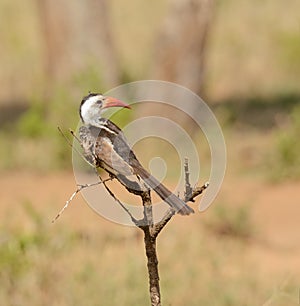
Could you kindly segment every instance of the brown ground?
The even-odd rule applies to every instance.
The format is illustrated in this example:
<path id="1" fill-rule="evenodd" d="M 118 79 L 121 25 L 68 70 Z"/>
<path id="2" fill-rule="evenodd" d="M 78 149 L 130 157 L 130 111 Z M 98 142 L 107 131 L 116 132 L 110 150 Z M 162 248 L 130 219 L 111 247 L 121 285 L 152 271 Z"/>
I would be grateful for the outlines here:
<path id="1" fill-rule="evenodd" d="M 263 269 L 295 272 L 300 270 L 300 182 L 294 182 L 279 184 L 268 184 L 240 178 L 238 179 L 225 179 L 222 189 L 214 205 L 218 205 L 218 201 L 225 201 L 234 205 L 247 205 L 251 206 L 253 222 L 258 231 L 258 242 L 252 245 L 250 254 L 257 258 L 258 263 Z M 51 220 L 63 205 L 65 201 L 75 189 L 75 182 L 73 174 L 69 172 L 51 174 L 21 173 L 4 173 L 0 176 L 1 194 L 1 204 L 0 211 L 2 218 L 7 217 L 13 222 L 18 220 L 23 222 L 24 211 L 20 208 L 20 204 L 29 201 L 40 211 L 47 212 L 45 218 Z M 82 197 L 78 196 L 58 222 L 65 222 L 73 225 L 86 227 L 95 226 L 100 223 L 107 223 L 84 204 Z M 201 219 L 201 215 L 191 217 Z M 209 214 L 211 210 L 206 210 L 205 215 Z M 234 189 L 234 198 L 231 194 Z"/>
<path id="2" fill-rule="evenodd" d="M 255 235 L 246 246 L 246 251 L 243 258 L 253 263 L 260 275 L 264 275 L 266 279 L 275 275 L 274 284 L 279 285 L 291 277 L 300 285 L 300 182 L 283 183 L 274 185 L 265 182 L 240 178 L 236 179 L 231 178 L 225 180 L 221 191 L 213 205 L 217 206 L 219 202 L 231 203 L 227 206 L 249 205 L 252 218 L 252 224 L 255 229 Z M 21 204 L 29 201 L 50 223 L 52 219 L 63 205 L 65 201 L 75 189 L 75 181 L 72 173 L 68 172 L 47 174 L 28 173 L 22 172 L 18 173 L 14 172 L 0 175 L 1 193 L 1 203 L 0 212 L 2 225 L 9 227 L 13 224 L 25 229 L 31 226 L 24 216 L 24 210 Z M 124 227 L 112 223 L 101 218 L 85 205 L 82 197 L 78 196 L 57 222 L 62 226 L 74 227 L 74 230 L 97 231 L 101 229 L 108 229 L 122 230 Z M 213 208 L 202 214 L 196 214 L 190 218 L 188 226 L 184 217 L 172 221 L 171 230 L 176 221 L 179 226 L 190 227 L 192 232 L 194 225 L 206 220 Z"/>

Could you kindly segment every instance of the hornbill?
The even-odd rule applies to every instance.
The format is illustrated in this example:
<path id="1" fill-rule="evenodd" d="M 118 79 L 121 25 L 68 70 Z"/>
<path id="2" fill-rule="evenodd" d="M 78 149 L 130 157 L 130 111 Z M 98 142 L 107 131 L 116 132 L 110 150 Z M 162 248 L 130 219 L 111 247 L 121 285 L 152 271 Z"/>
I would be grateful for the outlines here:
<path id="1" fill-rule="evenodd" d="M 91 93 L 82 99 L 80 106 L 80 117 L 84 125 L 80 127 L 79 133 L 84 153 L 87 159 L 93 166 L 102 168 L 115 178 L 130 191 L 136 194 L 140 194 L 144 191 L 150 189 L 155 191 L 161 199 L 171 206 L 175 211 L 182 215 L 189 215 L 195 211 L 174 194 L 155 178 L 145 170 L 130 147 L 121 129 L 111 121 L 101 116 L 104 109 L 111 107 L 117 107 L 130 108 L 129 105 L 115 98 L 96 93 Z"/>

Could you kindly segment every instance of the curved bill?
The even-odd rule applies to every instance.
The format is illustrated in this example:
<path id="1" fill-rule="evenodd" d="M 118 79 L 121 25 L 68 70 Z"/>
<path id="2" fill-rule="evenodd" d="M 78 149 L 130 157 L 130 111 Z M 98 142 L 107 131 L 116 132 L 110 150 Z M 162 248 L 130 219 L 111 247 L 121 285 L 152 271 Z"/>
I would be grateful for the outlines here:
<path id="1" fill-rule="evenodd" d="M 121 107 L 130 109 L 131 107 L 126 103 L 120 100 L 113 97 L 106 97 L 102 105 L 102 108 L 117 107 Z"/>

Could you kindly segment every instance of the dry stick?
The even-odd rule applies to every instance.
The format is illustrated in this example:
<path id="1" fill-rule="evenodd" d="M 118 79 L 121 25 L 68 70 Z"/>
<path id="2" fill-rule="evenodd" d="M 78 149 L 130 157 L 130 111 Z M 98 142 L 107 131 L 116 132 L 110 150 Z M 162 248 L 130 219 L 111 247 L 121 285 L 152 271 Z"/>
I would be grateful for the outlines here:
<path id="1" fill-rule="evenodd" d="M 156 224 L 155 225 L 152 230 L 152 235 L 155 237 L 159 236 L 158 235 L 161 231 L 176 213 L 176 211 L 172 208 L 170 207 L 161 220 Z M 192 188 L 189 181 L 189 173 L 188 160 L 189 159 L 185 158 L 184 168 L 185 174 L 185 184 L 184 201 L 187 202 L 188 202 L 188 197 L 191 197 L 193 189 Z"/>
<path id="2" fill-rule="evenodd" d="M 87 159 L 74 147 L 73 148 L 73 144 L 72 144 L 69 139 L 63 132 L 59 126 L 57 126 L 57 128 L 58 130 L 65 140 L 70 147 L 75 150 L 76 153 L 85 160 Z M 70 130 L 70 132 L 74 138 L 75 135 L 75 137 L 78 141 L 78 139 L 75 134 L 74 136 L 73 134 L 74 132 Z M 80 146 L 81 144 L 79 140 Z"/>
<path id="3" fill-rule="evenodd" d="M 160 221 L 153 226 L 152 231 L 152 235 L 156 237 L 176 213 L 176 212 L 173 208 L 169 208 L 165 214 Z M 203 186 L 194 188 L 191 193 L 189 197 L 186 196 L 187 195 L 189 194 L 189 190 L 186 189 L 185 191 L 185 197 L 184 202 L 186 202 L 186 203 L 190 201 L 194 202 L 194 199 L 198 196 L 203 193 L 205 189 L 209 186 L 209 183 L 207 181 Z M 187 187 L 190 184 L 186 184 Z M 188 165 L 186 169 L 188 170 Z"/>
<path id="4" fill-rule="evenodd" d="M 94 183 L 90 184 L 78 185 L 79 187 L 70 197 L 66 202 L 62 209 L 61 209 L 52 221 L 53 224 L 60 216 L 61 216 L 64 211 L 69 205 L 70 203 L 79 192 L 83 189 L 97 185 L 102 183 L 102 181 L 101 181 Z M 75 150 L 76 153 L 85 160 L 86 160 L 84 156 L 75 148 L 73 146 L 69 139 L 63 132 L 59 126 L 56 127 L 65 140 L 70 147 Z M 70 131 L 73 136 L 74 138 L 74 134 Z M 77 136 L 76 139 L 78 140 Z M 81 145 L 80 141 L 79 142 Z"/>
<path id="5" fill-rule="evenodd" d="M 156 248 L 156 240 L 158 235 L 175 214 L 176 212 L 174 209 L 170 208 L 159 223 L 154 224 L 153 219 L 153 211 L 150 190 L 144 192 L 140 195 L 142 199 L 144 210 L 144 218 L 140 220 L 135 219 L 129 211 L 113 193 L 105 183 L 106 181 L 99 176 L 101 182 L 109 193 L 126 212 L 127 212 L 134 224 L 144 232 L 144 242 L 147 259 L 147 263 L 149 282 L 149 289 L 151 304 L 153 306 L 161 306 L 161 298 L 159 281 L 158 262 Z M 189 180 L 189 170 L 188 161 L 186 158 L 184 167 L 185 173 L 185 193 L 184 200 L 185 202 L 192 201 L 208 187 L 208 182 L 199 188 L 192 189 Z M 68 202 L 70 202 L 74 197 L 83 187 L 80 188 L 73 194 Z M 81 142 L 71 129 L 71 133 L 81 145 Z M 129 192 L 134 193 L 132 190 L 132 192 L 128 189 Z"/>
<path id="6" fill-rule="evenodd" d="M 159 279 L 158 265 L 158 261 L 156 249 L 156 240 L 159 234 L 168 222 L 169 222 L 176 212 L 176 211 L 170 207 L 162 219 L 157 224 L 153 224 L 153 219 L 152 206 L 150 192 L 146 192 L 141 195 L 143 203 L 144 209 L 144 219 L 146 225 L 138 227 L 143 230 L 144 234 L 144 241 L 147 259 L 147 263 L 149 282 L 149 289 L 151 304 L 153 306 L 161 306 L 161 299 Z M 189 170 L 188 161 L 189 160 L 185 159 L 185 164 L 184 168 L 185 172 L 185 202 L 194 201 L 194 198 L 198 196 L 207 188 L 209 184 L 205 183 L 202 187 L 198 188 L 192 189 L 189 181 Z"/>
<path id="7" fill-rule="evenodd" d="M 138 227 L 140 227 L 141 221 L 134 218 L 132 214 L 130 212 L 120 200 L 118 199 L 107 185 L 105 181 L 104 182 L 100 176 L 99 176 L 101 181 L 102 181 L 105 188 L 108 192 L 113 198 L 123 209 L 129 216 L 134 224 Z"/>
<path id="8" fill-rule="evenodd" d="M 99 182 L 88 184 L 81 185 L 77 185 L 78 187 L 76 191 L 72 194 L 63 207 L 53 219 L 52 222 L 53 223 L 61 216 L 64 211 L 69 205 L 76 195 L 83 189 L 102 184 L 106 186 L 105 187 L 107 190 L 106 182 L 111 180 L 114 179 L 110 177 L 110 178 L 103 180 L 98 174 L 96 175 L 100 178 Z M 84 160 L 89 163 L 82 153 L 77 150 L 70 141 L 68 137 L 64 134 L 60 127 L 58 125 L 58 130 L 65 140 L 70 147 L 75 150 L 76 153 Z M 71 134 L 78 142 L 82 147 L 81 140 L 77 137 L 73 130 L 69 129 L 71 130 L 69 130 Z"/>
<path id="9" fill-rule="evenodd" d="M 152 203 L 151 198 L 150 191 L 146 191 L 141 196 L 143 202 L 144 212 L 144 225 L 139 227 L 139 228 L 143 230 L 144 234 L 144 240 L 145 248 L 147 259 L 147 265 L 149 281 L 149 291 L 150 295 L 151 305 L 156 306 L 161 305 L 161 298 L 159 281 L 158 262 L 156 248 L 156 236 L 152 236 L 152 230 L 154 225 L 153 222 L 153 216 Z"/>
<path id="10" fill-rule="evenodd" d="M 141 197 L 144 209 L 144 218 L 140 220 L 135 219 L 130 212 L 114 194 L 104 182 L 103 184 L 109 193 L 126 212 L 130 217 L 134 224 L 144 232 L 144 241 L 147 260 L 147 264 L 149 283 L 149 289 L 151 304 L 153 306 L 161 306 L 161 299 L 158 266 L 158 261 L 156 249 L 156 240 L 159 234 L 168 222 L 169 222 L 176 212 L 176 211 L 170 207 L 159 223 L 154 224 L 153 219 L 153 211 L 150 190 L 141 193 Z M 193 189 L 190 186 L 188 172 L 188 162 L 186 159 L 185 164 L 185 176 L 186 182 L 185 197 L 184 202 L 194 201 L 194 198 L 198 196 L 210 185 L 206 182 L 202 187 L 198 187 Z M 132 190 L 128 192 L 134 193 Z"/>
<path id="11" fill-rule="evenodd" d="M 203 186 L 199 187 L 195 187 L 192 191 L 191 195 L 185 199 L 185 202 L 189 202 L 189 201 L 193 202 L 195 201 L 194 199 L 198 196 L 204 192 L 204 190 L 208 188 L 209 186 L 209 182 L 206 182 Z"/>
<path id="12" fill-rule="evenodd" d="M 158 262 L 156 248 L 156 237 L 151 236 L 150 227 L 145 227 L 147 228 L 143 229 L 144 233 L 144 240 L 146 252 L 147 259 L 147 263 L 149 282 L 149 291 L 150 295 L 151 305 L 156 306 L 162 305 L 161 304 L 161 298 L 159 281 Z"/>
<path id="13" fill-rule="evenodd" d="M 187 200 L 192 194 L 193 189 L 192 188 L 190 184 L 189 177 L 190 174 L 189 171 L 188 159 L 186 157 L 185 160 L 184 164 L 185 178 L 185 187 L 184 198 L 186 202 Z"/>
<path id="14" fill-rule="evenodd" d="M 133 222 L 138 227 L 139 227 L 143 220 L 138 220 L 134 218 L 130 212 L 125 206 L 114 194 L 107 185 L 106 182 L 110 180 L 112 180 L 116 177 L 110 177 L 109 179 L 103 180 L 97 171 L 97 168 L 93 165 L 92 165 L 95 172 L 100 181 L 96 183 L 91 184 L 79 185 L 79 188 L 74 192 L 61 210 L 51 222 L 55 222 L 57 218 L 61 217 L 60 216 L 63 212 L 68 206 L 70 202 L 71 202 L 78 192 L 85 188 L 91 187 L 102 183 L 108 192 L 113 198 L 125 211 L 130 217 Z M 83 154 L 76 149 L 70 141 L 68 137 L 64 134 L 60 127 L 58 126 L 58 130 L 65 140 L 70 147 L 75 150 L 76 153 L 84 160 L 89 164 L 91 165 L 91 164 Z M 69 131 L 73 137 L 80 145 L 83 148 L 81 140 L 80 140 L 72 129 L 69 129 Z M 94 154 L 90 152 L 95 159 L 95 161 L 97 157 Z"/>
<path id="15" fill-rule="evenodd" d="M 53 224 L 61 215 L 64 211 L 69 205 L 70 203 L 79 192 L 84 189 L 90 187 L 98 185 L 102 183 L 103 183 L 103 181 L 99 181 L 99 182 L 89 184 L 81 185 L 77 185 L 80 187 L 70 196 L 69 200 L 67 200 L 64 206 L 58 213 L 52 221 Z M 109 180 L 108 178 L 107 180 Z"/>

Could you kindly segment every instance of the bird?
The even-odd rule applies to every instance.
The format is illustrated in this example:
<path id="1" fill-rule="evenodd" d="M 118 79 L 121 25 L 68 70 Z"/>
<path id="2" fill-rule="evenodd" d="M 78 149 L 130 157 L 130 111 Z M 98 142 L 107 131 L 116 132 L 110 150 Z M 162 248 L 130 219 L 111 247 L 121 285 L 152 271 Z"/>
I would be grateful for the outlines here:
<path id="1" fill-rule="evenodd" d="M 132 150 L 124 134 L 120 128 L 110 120 L 104 117 L 103 114 L 107 108 L 114 107 L 118 107 L 130 109 L 130 106 L 126 103 L 113 97 L 103 95 L 99 93 L 90 93 L 82 99 L 79 110 L 80 117 L 83 124 L 79 130 L 79 135 L 86 159 L 92 166 L 104 169 L 111 177 L 115 178 L 131 192 L 139 195 L 146 190 L 153 190 L 165 202 L 180 215 L 189 215 L 195 211 L 161 183 L 143 167 Z"/>

